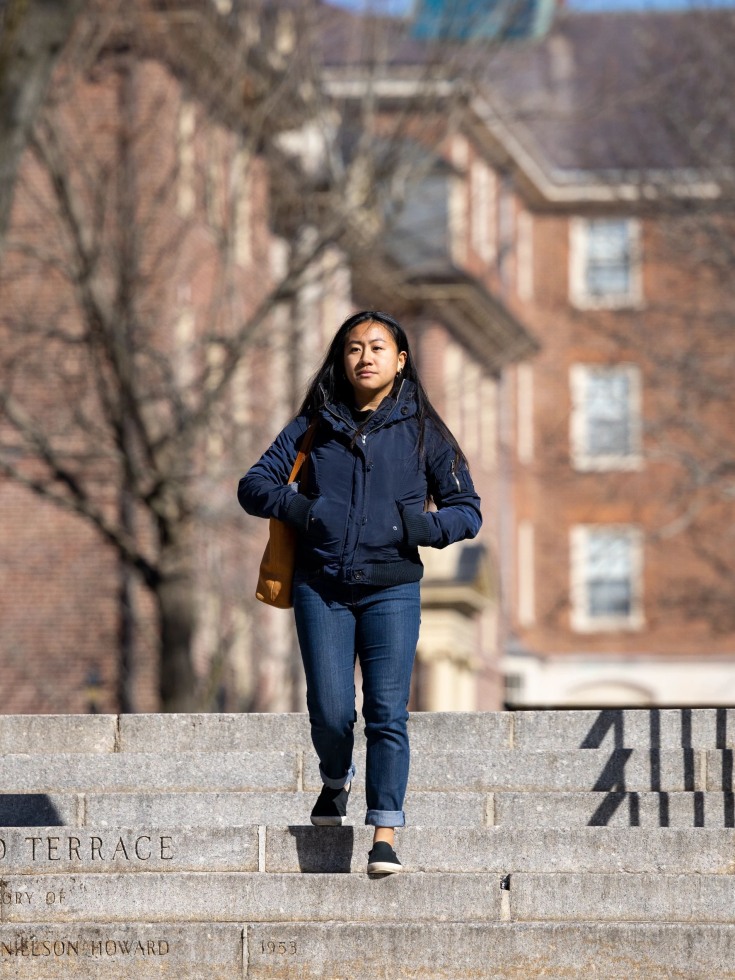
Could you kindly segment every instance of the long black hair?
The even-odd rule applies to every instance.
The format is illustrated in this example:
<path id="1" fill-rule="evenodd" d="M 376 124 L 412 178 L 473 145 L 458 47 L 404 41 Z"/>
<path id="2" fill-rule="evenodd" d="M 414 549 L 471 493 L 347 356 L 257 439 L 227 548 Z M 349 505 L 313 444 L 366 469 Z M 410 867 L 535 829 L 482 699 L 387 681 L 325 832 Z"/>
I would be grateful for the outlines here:
<path id="1" fill-rule="evenodd" d="M 333 338 L 323 361 L 309 384 L 305 397 L 298 414 L 312 417 L 318 413 L 326 402 L 340 402 L 351 406 L 355 395 L 344 371 L 344 350 L 350 331 L 361 324 L 372 322 L 382 325 L 389 331 L 397 346 L 399 353 L 405 351 L 407 356 L 401 375 L 397 377 L 391 395 L 396 397 L 402 377 L 415 384 L 419 430 L 418 451 L 420 457 L 424 456 L 426 424 L 427 419 L 431 420 L 433 426 L 455 452 L 453 468 L 455 472 L 460 465 L 467 467 L 467 460 L 457 441 L 430 402 L 419 376 L 406 333 L 395 318 L 384 312 L 367 310 L 353 314 L 344 321 Z"/>

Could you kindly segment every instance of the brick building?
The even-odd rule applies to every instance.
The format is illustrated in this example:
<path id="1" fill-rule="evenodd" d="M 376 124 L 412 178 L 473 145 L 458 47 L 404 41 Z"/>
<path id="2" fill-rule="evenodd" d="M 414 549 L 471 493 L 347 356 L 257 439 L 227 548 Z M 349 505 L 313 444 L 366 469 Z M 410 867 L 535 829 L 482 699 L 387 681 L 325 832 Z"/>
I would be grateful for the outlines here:
<path id="1" fill-rule="evenodd" d="M 388 229 L 377 239 L 361 235 L 371 218 L 359 181 L 338 186 L 355 234 L 318 251 L 301 283 L 274 302 L 198 440 L 193 478 L 195 655 L 202 708 L 289 710 L 303 703 L 291 616 L 259 607 L 251 596 L 252 573 L 266 528 L 236 510 L 236 479 L 287 420 L 331 333 L 351 308 L 384 307 L 399 316 L 411 337 L 430 395 L 466 450 L 484 503 L 485 524 L 477 541 L 425 556 L 424 609 L 413 703 L 418 708 L 493 708 L 502 704 L 724 703 L 733 697 L 732 523 L 727 506 L 733 348 L 727 329 L 733 305 L 726 256 L 728 186 L 720 167 L 732 133 L 722 124 L 705 149 L 693 141 L 698 92 L 722 83 L 707 17 L 559 14 L 547 35 L 532 42 L 488 46 L 453 45 L 445 60 L 404 21 L 369 21 L 317 4 L 328 110 L 317 126 L 302 107 L 268 121 L 281 133 L 265 147 L 247 140 L 242 98 L 256 99 L 263 71 L 291 63 L 298 31 L 293 7 L 279 4 L 269 21 L 228 24 L 229 38 L 244 38 L 247 70 L 222 104 L 211 73 L 191 70 L 202 26 L 191 3 L 184 40 L 160 12 L 144 23 L 159 27 L 134 59 L 142 115 L 166 106 L 140 172 L 144 184 L 168 188 L 155 199 L 176 260 L 147 299 L 162 362 L 171 364 L 184 403 L 203 381 L 216 386 L 227 334 L 248 318 L 321 228 L 335 151 L 349 168 L 361 131 L 372 134 L 374 187 L 405 179 Z M 6 711 L 117 710 L 128 695 L 138 711 L 157 708 L 155 604 L 88 524 L 8 481 L 0 483 L 3 535 L 0 600 Z M 116 61 L 128 48 L 107 44 L 88 74 L 75 77 L 75 98 L 108 134 L 121 104 L 101 108 L 117 86 Z M 65 294 L 36 265 L 12 276 L 2 327 L 17 339 L 27 318 Z M 36 166 L 30 155 L 19 186 L 11 238 L 38 246 L 50 221 L 26 194 Z M 456 61 L 473 61 L 469 92 L 451 73 Z M 733 24 L 725 12 L 714 35 L 726 41 Z M 406 168 L 379 169 L 398 152 Z M 690 71 L 709 51 L 711 71 Z M 4 451 L 21 452 L 6 428 Z M 108 476 L 112 508 L 121 482 Z M 374 107 L 367 131 L 362 113 L 367 101 Z M 134 639 L 125 662 L 126 623 Z M 210 330 L 215 309 L 220 336 Z"/>
<path id="2" fill-rule="evenodd" d="M 302 707 L 301 677 L 291 616 L 259 606 L 252 597 L 253 575 L 267 528 L 239 512 L 234 495 L 237 479 L 286 422 L 336 325 L 356 306 L 383 306 L 399 314 L 412 338 L 432 396 L 468 450 L 479 489 L 492 508 L 497 486 L 496 427 L 499 371 L 536 346 L 520 323 L 454 255 L 449 200 L 455 181 L 441 174 L 443 242 L 428 264 L 400 249 L 400 236 L 416 237 L 411 214 L 376 248 L 350 240 L 316 249 L 294 286 L 288 277 L 313 238 L 319 243 L 319 210 L 288 196 L 312 173 L 314 200 L 323 201 L 324 147 L 312 141 L 313 121 L 287 88 L 298 23 L 290 7 L 253 22 L 223 21 L 205 4 L 121 8 L 101 3 L 102 18 L 83 25 L 56 74 L 53 92 L 21 171 L 2 270 L 4 416 L 1 441 L 7 476 L 0 484 L 3 534 L 0 600 L 5 695 L 1 711 L 155 710 L 160 704 L 158 646 L 175 641 L 176 628 L 192 629 L 198 708 L 284 710 Z M 497 576 L 493 524 L 481 539 L 429 564 L 414 702 L 421 707 L 497 707 L 503 695 L 496 638 Z M 285 85 L 284 107 L 255 135 L 248 130 L 263 82 Z M 219 392 L 233 338 L 249 323 L 255 324 L 226 387 Z M 163 545 L 172 534 L 184 538 L 172 557 L 171 587 L 160 588 L 169 568 Z M 235 59 L 244 45 L 251 58 L 244 73 Z M 171 603 L 170 639 L 160 633 Z M 168 524 L 171 506 L 186 518 Z M 80 50 L 95 55 L 79 68 Z"/>
<path id="3" fill-rule="evenodd" d="M 533 43 L 503 43 L 488 55 L 462 108 L 449 104 L 441 150 L 450 191 L 442 200 L 435 175 L 423 179 L 407 198 L 407 224 L 434 242 L 447 227 L 454 266 L 465 270 L 538 341 L 539 353 L 499 372 L 498 473 L 493 547 L 500 573 L 499 641 L 506 680 L 506 701 L 514 705 L 723 704 L 735 697 L 732 486 L 730 478 L 735 442 L 727 420 L 732 415 L 735 348 L 729 326 L 734 311 L 731 153 L 735 116 L 726 106 L 730 67 L 728 48 L 735 26 L 732 11 L 601 15 L 559 11 L 547 34 Z M 409 22 L 384 55 L 381 74 L 351 54 L 333 61 L 333 89 L 347 100 L 369 79 L 386 116 L 400 114 L 411 97 L 411 85 L 425 85 L 428 58 Z M 466 43 L 468 62 L 479 52 Z"/>
<path id="4" fill-rule="evenodd" d="M 265 300 L 282 263 L 268 223 L 268 176 L 243 124 L 243 82 L 256 85 L 263 72 L 256 56 L 243 79 L 225 26 L 205 5 L 189 4 L 170 11 L 150 4 L 121 5 L 103 0 L 81 20 L 55 75 L 49 98 L 18 176 L 14 205 L 2 262 L 2 463 L 15 477 L 0 480 L 2 551 L 0 562 L 0 649 L 5 680 L 2 712 L 156 710 L 161 703 L 158 649 L 169 604 L 172 632 L 164 643 L 174 648 L 176 632 L 194 633 L 195 663 L 204 707 L 224 697 L 237 706 L 254 685 L 234 658 L 223 665 L 221 650 L 240 622 L 229 600 L 241 592 L 240 568 L 233 563 L 234 477 L 273 390 L 272 377 L 262 367 L 273 360 L 265 324 L 235 367 L 227 393 L 215 399 L 227 369 L 227 343 Z M 237 562 L 252 563 L 247 542 Z M 276 640 L 269 644 L 274 660 L 283 654 Z M 166 597 L 159 588 L 167 576 L 173 585 Z"/>
<path id="5" fill-rule="evenodd" d="M 505 662 L 510 701 L 516 704 L 725 704 L 735 696 L 735 628 L 732 581 L 734 533 L 728 477 L 735 444 L 726 420 L 732 413 L 735 346 L 726 324 L 732 319 L 732 179 L 727 165 L 735 119 L 715 106 L 729 72 L 727 47 L 735 26 L 732 14 L 562 16 L 542 45 L 507 57 L 525 82 L 515 86 L 501 56 L 493 69 L 502 130 L 517 202 L 515 275 L 512 308 L 540 341 L 539 357 L 510 372 L 505 392 L 507 495 Z M 710 112 L 708 136 L 702 141 L 698 129 Z M 492 154 L 495 137 L 484 140 Z"/>

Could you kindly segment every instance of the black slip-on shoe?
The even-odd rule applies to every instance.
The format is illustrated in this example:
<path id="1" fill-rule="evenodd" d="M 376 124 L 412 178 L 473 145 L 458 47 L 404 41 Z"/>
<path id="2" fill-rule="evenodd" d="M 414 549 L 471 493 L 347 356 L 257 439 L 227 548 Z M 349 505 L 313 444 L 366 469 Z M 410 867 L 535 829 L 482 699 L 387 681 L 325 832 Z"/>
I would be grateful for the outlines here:
<path id="1" fill-rule="evenodd" d="M 351 784 L 349 788 L 333 789 L 324 785 L 311 813 L 311 823 L 316 826 L 342 826 L 346 820 L 347 806 Z"/>
<path id="2" fill-rule="evenodd" d="M 368 856 L 367 874 L 390 874 L 399 872 L 403 870 L 401 863 L 392 847 L 387 842 L 381 841 L 377 841 L 373 846 Z"/>

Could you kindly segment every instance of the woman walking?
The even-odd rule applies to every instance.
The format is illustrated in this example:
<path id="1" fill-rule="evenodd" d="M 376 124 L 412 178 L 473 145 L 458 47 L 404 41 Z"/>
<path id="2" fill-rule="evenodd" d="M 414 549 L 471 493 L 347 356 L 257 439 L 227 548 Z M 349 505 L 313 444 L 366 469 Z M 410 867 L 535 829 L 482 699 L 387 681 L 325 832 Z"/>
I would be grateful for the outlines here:
<path id="1" fill-rule="evenodd" d="M 281 519 L 297 531 L 296 569 L 292 600 L 305 675 L 312 740 L 318 756 L 323 787 L 310 816 L 316 826 L 343 825 L 354 772 L 353 728 L 356 721 L 354 675 L 356 657 L 360 660 L 363 683 L 363 713 L 367 743 L 365 822 L 376 829 L 366 871 L 385 874 L 402 870 L 394 849 L 394 828 L 405 826 L 403 806 L 409 770 L 408 701 L 420 619 L 420 581 L 423 571 L 417 546 L 442 547 L 476 535 L 481 525 L 479 505 L 463 452 L 428 400 L 416 370 L 405 333 L 396 320 L 382 312 L 365 311 L 349 317 L 338 330 L 296 416 L 239 483 L 238 499 L 248 514 Z M 317 419 L 312 447 L 298 487 L 287 484 L 293 462 L 312 420 Z"/>

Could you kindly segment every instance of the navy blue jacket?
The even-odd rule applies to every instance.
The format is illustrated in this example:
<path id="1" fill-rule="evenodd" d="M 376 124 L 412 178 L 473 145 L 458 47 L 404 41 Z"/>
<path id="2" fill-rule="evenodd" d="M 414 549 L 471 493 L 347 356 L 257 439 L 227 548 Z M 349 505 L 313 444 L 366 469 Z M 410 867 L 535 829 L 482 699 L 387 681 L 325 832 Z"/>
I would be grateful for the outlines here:
<path id="1" fill-rule="evenodd" d="M 279 518 L 297 530 L 297 565 L 307 571 L 314 569 L 343 581 L 384 586 L 418 580 L 424 573 L 417 546 L 444 547 L 459 540 L 475 537 L 481 526 L 480 501 L 465 465 L 454 469 L 454 451 L 430 420 L 426 421 L 424 455 L 420 460 L 418 450 L 419 428 L 414 384 L 404 379 L 397 398 L 386 397 L 355 437 L 358 427 L 346 405 L 329 403 L 322 408 L 306 470 L 299 487 L 286 485 L 292 465 L 309 424 L 307 416 L 297 416 L 279 435 L 262 457 L 239 482 L 238 501 L 250 515 Z M 427 498 L 434 500 L 436 511 L 424 511 Z"/>

